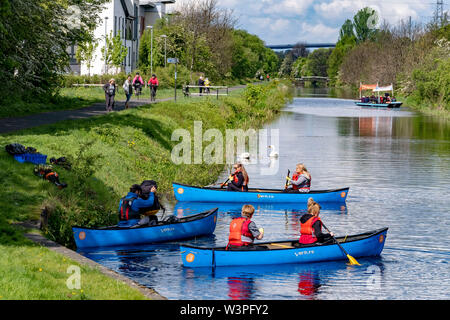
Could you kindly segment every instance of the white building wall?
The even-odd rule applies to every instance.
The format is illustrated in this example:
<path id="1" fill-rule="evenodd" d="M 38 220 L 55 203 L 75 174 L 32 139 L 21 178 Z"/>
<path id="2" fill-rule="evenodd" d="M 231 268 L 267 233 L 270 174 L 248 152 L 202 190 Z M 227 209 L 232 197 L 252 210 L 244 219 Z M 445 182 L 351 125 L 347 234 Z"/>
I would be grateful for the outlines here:
<path id="1" fill-rule="evenodd" d="M 140 0 L 125 0 L 128 5 L 129 14 L 135 18 L 137 22 L 137 34 L 134 40 L 126 40 L 125 35 L 126 29 L 123 27 L 126 20 L 126 15 L 120 0 L 111 0 L 105 4 L 105 8 L 100 15 L 101 20 L 94 32 L 94 37 L 98 44 L 94 54 L 94 58 L 90 70 L 90 75 L 99 74 L 105 74 L 105 65 L 101 50 L 105 45 L 105 33 L 109 36 L 112 31 L 114 36 L 114 30 L 120 33 L 123 43 L 128 49 L 127 57 L 124 62 L 124 73 L 130 73 L 136 68 L 138 60 L 139 40 L 141 34 L 140 30 L 145 30 L 145 26 L 154 25 L 156 20 L 164 16 L 166 11 L 166 3 L 173 3 L 176 1 L 162 1 L 162 3 L 158 1 Z M 80 66 L 80 74 L 84 75 L 88 75 L 89 71 L 84 61 Z M 112 74 L 120 72 L 120 68 L 116 68 L 109 66 L 106 71 L 107 73 Z M 155 3 L 155 8 L 144 7 L 147 3 Z M 131 28 L 134 35 L 135 30 L 134 21 Z M 138 7 L 137 13 L 134 11 L 135 3 Z M 106 21 L 106 32 L 105 29 L 105 17 L 109 17 Z M 140 25 L 143 19 L 144 26 Z M 72 66 L 72 71 L 77 69 Z"/>
<path id="2" fill-rule="evenodd" d="M 101 48 L 105 47 L 105 31 L 108 35 L 113 32 L 114 24 L 114 11 L 117 1 L 120 6 L 120 0 L 112 0 L 104 6 L 106 6 L 102 13 L 98 15 L 101 17 L 101 21 L 97 27 L 94 31 L 94 38 L 97 43 L 97 47 L 94 54 L 94 59 L 90 71 L 90 75 L 99 74 L 105 74 L 105 66 L 104 61 L 102 58 Z M 81 75 L 88 75 L 88 69 L 84 61 L 81 65 Z M 106 24 L 106 32 L 105 29 L 105 22 Z M 106 16 L 109 19 L 105 19 Z"/>

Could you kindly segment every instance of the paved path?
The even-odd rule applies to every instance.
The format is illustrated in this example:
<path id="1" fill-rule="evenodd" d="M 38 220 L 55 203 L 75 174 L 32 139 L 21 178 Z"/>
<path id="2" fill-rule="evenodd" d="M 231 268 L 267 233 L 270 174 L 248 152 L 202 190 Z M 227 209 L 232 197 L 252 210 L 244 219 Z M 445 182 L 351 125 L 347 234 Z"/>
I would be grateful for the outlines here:
<path id="1" fill-rule="evenodd" d="M 88 118 L 93 116 L 102 115 L 107 113 L 105 106 L 105 103 L 96 103 L 90 106 L 78 109 L 55 111 L 42 113 L 19 117 L 9 118 L 0 118 L 0 134 L 8 133 L 20 130 L 54 123 L 65 120 L 74 120 Z M 162 99 L 158 99 L 152 103 L 149 99 L 132 100 L 129 104 L 131 108 L 158 102 L 173 100 L 173 97 Z M 116 101 L 116 106 L 115 111 L 119 111 L 124 110 L 124 101 Z M 240 85 L 238 86 L 230 87 L 228 91 L 232 91 L 246 87 L 246 85 Z M 181 99 L 185 99 L 182 96 Z"/>

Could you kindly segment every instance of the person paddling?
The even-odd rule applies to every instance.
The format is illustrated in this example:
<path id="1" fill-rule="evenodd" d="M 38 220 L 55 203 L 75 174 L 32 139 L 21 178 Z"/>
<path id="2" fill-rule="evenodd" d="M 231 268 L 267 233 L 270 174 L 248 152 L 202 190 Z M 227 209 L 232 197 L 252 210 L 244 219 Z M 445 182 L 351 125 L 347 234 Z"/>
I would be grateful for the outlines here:
<path id="1" fill-rule="evenodd" d="M 291 188 L 287 188 L 286 191 L 289 192 L 299 192 L 306 193 L 310 191 L 311 181 L 311 176 L 310 174 L 304 165 L 304 164 L 300 163 L 296 165 L 296 173 L 294 173 L 291 179 L 288 175 L 286 178 L 288 181 L 288 185 L 291 185 Z"/>
<path id="2" fill-rule="evenodd" d="M 248 186 L 249 178 L 247 173 L 244 167 L 241 163 L 237 163 L 233 165 L 234 173 L 230 175 L 229 179 L 230 181 L 228 184 L 222 183 L 221 186 L 227 185 L 227 191 L 248 191 Z"/>
<path id="3" fill-rule="evenodd" d="M 303 215 L 300 219 L 300 223 L 301 227 L 300 230 L 301 235 L 299 240 L 299 244 L 310 244 L 318 242 L 321 243 L 325 243 L 333 239 L 334 233 L 327 234 L 322 232 L 322 223 L 319 217 L 321 206 L 317 203 L 310 197 L 308 200 L 308 213 Z"/>
<path id="4" fill-rule="evenodd" d="M 241 217 L 233 219 L 231 222 L 230 227 L 229 241 L 226 249 L 241 248 L 244 246 L 250 249 L 258 249 L 252 246 L 255 239 L 260 240 L 263 238 L 264 232 L 263 228 L 258 228 L 255 223 L 251 219 L 253 215 L 255 210 L 253 206 L 247 204 L 242 207 Z"/>

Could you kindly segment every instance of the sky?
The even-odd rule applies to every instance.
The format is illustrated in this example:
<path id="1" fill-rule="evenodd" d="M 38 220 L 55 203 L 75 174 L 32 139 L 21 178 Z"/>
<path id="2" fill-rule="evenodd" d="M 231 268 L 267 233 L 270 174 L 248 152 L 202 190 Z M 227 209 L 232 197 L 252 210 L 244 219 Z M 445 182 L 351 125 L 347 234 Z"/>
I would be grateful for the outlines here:
<path id="1" fill-rule="evenodd" d="M 436 7 L 436 0 L 217 0 L 220 7 L 233 10 L 233 16 L 238 19 L 237 28 L 246 30 L 250 33 L 259 36 L 267 45 L 282 44 L 291 44 L 299 42 L 315 43 L 324 42 L 337 42 L 340 28 L 346 19 L 352 19 L 358 10 L 367 6 L 376 9 L 382 20 L 387 20 L 390 24 L 394 24 L 402 19 L 407 20 L 410 15 L 413 22 L 428 22 L 433 15 Z M 448 9 L 448 0 L 444 0 L 444 10 Z M 191 0 L 177 0 L 178 3 Z"/>

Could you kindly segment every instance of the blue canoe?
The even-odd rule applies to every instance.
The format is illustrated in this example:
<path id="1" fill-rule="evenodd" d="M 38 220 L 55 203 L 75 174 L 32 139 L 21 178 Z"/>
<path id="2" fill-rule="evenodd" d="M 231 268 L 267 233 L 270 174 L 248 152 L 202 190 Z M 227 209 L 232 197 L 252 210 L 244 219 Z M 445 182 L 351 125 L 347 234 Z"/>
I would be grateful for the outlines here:
<path id="1" fill-rule="evenodd" d="M 247 192 L 237 192 L 227 191 L 226 188 L 202 187 L 198 187 L 176 183 L 174 181 L 173 186 L 175 197 L 178 201 L 205 202 L 219 202 L 260 203 L 301 203 L 306 204 L 309 197 L 313 197 L 316 202 L 321 203 L 325 202 L 344 203 L 348 194 L 349 188 L 345 188 L 330 190 L 313 190 L 308 193 L 301 193 L 297 192 L 293 193 L 284 192 L 284 190 L 270 189 L 263 189 L 249 188 Z"/>
<path id="2" fill-rule="evenodd" d="M 102 228 L 86 228 L 74 226 L 72 228 L 77 248 L 98 247 L 144 244 L 171 241 L 192 238 L 198 236 L 212 234 L 215 230 L 217 219 L 217 208 L 215 208 L 201 213 L 180 218 L 177 222 L 170 223 L 160 222 L 156 225 L 152 226 L 144 226 L 135 228 L 114 226 Z"/>
<path id="3" fill-rule="evenodd" d="M 207 248 L 188 245 L 180 245 L 181 256 L 183 266 L 188 267 L 213 267 L 230 266 L 287 264 L 294 263 L 308 263 L 349 259 L 336 244 L 317 244 L 303 245 L 296 247 L 298 240 L 283 241 L 259 243 L 255 244 L 258 250 L 240 249 L 227 250 L 223 247 Z M 388 228 L 384 228 L 361 234 L 336 238 L 349 255 L 355 258 L 361 257 L 376 256 L 380 255 L 383 249 Z"/>
<path id="4" fill-rule="evenodd" d="M 358 106 L 365 107 L 384 108 L 399 108 L 402 104 L 402 102 L 398 102 L 382 103 L 370 103 L 356 102 L 354 103 Z"/>

